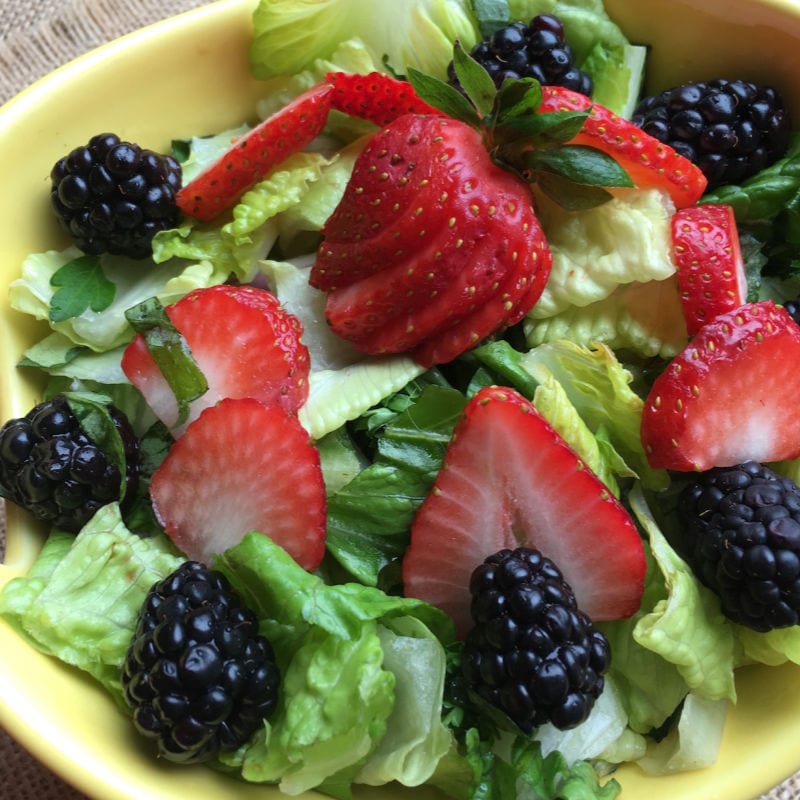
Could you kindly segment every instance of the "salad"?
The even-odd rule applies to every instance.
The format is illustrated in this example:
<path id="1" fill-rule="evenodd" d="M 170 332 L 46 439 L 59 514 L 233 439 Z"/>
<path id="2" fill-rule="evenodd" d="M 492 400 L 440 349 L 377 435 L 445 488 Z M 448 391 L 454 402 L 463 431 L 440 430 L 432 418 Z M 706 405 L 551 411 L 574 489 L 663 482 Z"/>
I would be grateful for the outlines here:
<path id="1" fill-rule="evenodd" d="M 675 495 L 685 480 L 648 460 L 640 435 L 644 400 L 665 363 L 682 353 L 689 334 L 674 276 L 673 197 L 662 189 L 638 185 L 593 208 L 568 212 L 542 195 L 537 210 L 554 263 L 535 309 L 501 335 L 441 363 L 403 353 L 365 355 L 325 322 L 326 295 L 309 282 L 321 229 L 336 209 L 375 126 L 341 110 L 326 115 L 324 131 L 237 199 L 234 210 L 199 225 L 193 216 L 154 235 L 150 270 L 118 254 L 85 259 L 78 248 L 30 255 L 11 291 L 14 307 L 51 324 L 46 337 L 23 355 L 22 365 L 48 373 L 47 397 L 66 394 L 96 438 L 117 440 L 99 410 L 109 398 L 125 415 L 139 439 L 157 512 L 136 492 L 100 507 L 76 532 L 59 522 L 29 575 L 11 583 L 2 594 L 2 614 L 40 649 L 92 674 L 124 705 L 120 674 L 146 593 L 194 551 L 194 558 L 211 558 L 255 609 L 285 673 L 281 711 L 246 746 L 219 756 L 212 766 L 295 793 L 315 788 L 346 797 L 352 782 L 430 784 L 453 796 L 475 796 L 520 782 L 536 797 L 615 796 L 616 783 L 603 777 L 621 763 L 634 762 L 655 774 L 714 763 L 728 702 L 735 699 L 734 667 L 753 662 L 774 664 L 796 659 L 797 625 L 761 632 L 721 617 L 719 599 L 698 580 L 673 544 Z M 528 398 L 628 511 L 642 535 L 647 570 L 637 611 L 596 623 L 613 653 L 603 689 L 586 721 L 569 731 L 539 725 L 532 738 L 517 731 L 491 738 L 469 718 L 470 705 L 448 685 L 459 646 L 451 620 L 428 603 L 398 595 L 401 565 L 415 515 L 431 492 L 455 428 L 469 404 L 496 383 Z M 154 386 L 146 355 L 160 353 L 185 366 L 179 339 L 133 351 L 130 343 L 169 329 L 151 298 L 172 309 L 198 289 L 222 302 L 225 291 L 204 292 L 225 283 L 268 291 L 302 328 L 302 340 L 281 328 L 291 360 L 308 358 L 307 397 L 298 387 L 296 370 L 281 377 L 278 406 L 289 404 L 273 438 L 284 443 L 289 416 L 315 445 L 303 470 L 279 459 L 265 511 L 274 526 L 282 499 L 308 484 L 317 458 L 326 502 L 324 562 L 310 554 L 320 540 L 291 553 L 297 534 L 194 541 L 162 530 L 196 532 L 222 499 L 234 498 L 211 528 L 223 531 L 235 505 L 246 505 L 258 477 L 251 452 L 217 496 L 177 489 L 158 469 L 226 399 L 217 396 L 202 410 L 196 401 L 206 395 L 178 384 Z M 337 31 L 330 19 L 292 23 L 279 17 L 283 4 L 262 3 L 254 18 L 253 69 L 271 80 L 259 113 L 267 118 L 335 74 L 364 74 L 400 64 L 444 77 L 457 38 L 467 47 L 478 41 L 487 18 L 480 4 L 425 5 L 429 21 L 395 20 L 389 37 L 365 13 L 364 31 Z M 785 304 L 795 293 L 790 271 L 770 276 L 763 263 L 791 262 L 791 216 L 782 212 L 793 170 L 793 150 L 743 183 L 722 186 L 702 202 L 734 208 L 751 285 L 736 300 L 773 298 Z M 644 52 L 628 43 L 599 5 L 564 4 L 558 10 L 581 64 L 595 78 L 595 103 L 628 115 L 639 92 Z M 199 177 L 244 129 L 175 143 L 185 186 Z M 214 431 L 200 477 L 232 439 Z M 595 282 L 569 280 L 590 253 L 596 258 Z M 510 17 L 527 20 L 550 8 L 511 3 Z M 318 702 L 321 691 L 330 691 L 338 711 L 330 715 Z M 217 375 L 191 346 L 209 386 Z M 791 454 L 769 460 L 792 476 Z M 227 341 L 206 333 L 223 362 Z M 688 729 L 705 732 L 688 746 L 681 733 Z M 319 530 L 320 521 L 304 520 L 303 531 Z M 323 41 L 297 44 L 316 31 Z M 659 309 L 660 315 L 635 313 L 642 307 Z"/>

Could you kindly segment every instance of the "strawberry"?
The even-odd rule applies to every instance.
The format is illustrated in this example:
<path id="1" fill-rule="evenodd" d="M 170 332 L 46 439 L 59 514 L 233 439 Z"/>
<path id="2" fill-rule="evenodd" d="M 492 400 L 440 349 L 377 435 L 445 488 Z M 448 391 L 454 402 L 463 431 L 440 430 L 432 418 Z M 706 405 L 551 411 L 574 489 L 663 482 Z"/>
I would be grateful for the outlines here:
<path id="1" fill-rule="evenodd" d="M 148 349 L 142 334 L 138 334 L 123 352 L 122 368 L 128 378 L 142 393 L 155 414 L 177 435 L 206 408 L 226 397 L 252 397 L 267 404 L 277 405 L 293 413 L 308 399 L 309 354 L 301 339 L 302 327 L 298 319 L 284 310 L 274 296 L 266 290 L 247 286 L 218 285 L 193 291 L 165 310 L 171 321 L 184 338 L 195 361 L 206 379 L 208 390 L 190 403 L 188 419 L 179 424 L 179 411 L 176 397 Z"/>
<path id="2" fill-rule="evenodd" d="M 749 460 L 768 462 L 794 458 L 800 455 L 800 416 L 796 412 L 797 398 L 800 394 L 800 374 L 795 366 L 800 360 L 800 328 L 783 308 L 766 300 L 742 305 L 734 310 L 719 315 L 702 327 L 687 346 L 655 380 L 646 399 L 641 426 L 641 438 L 651 465 L 655 468 L 704 471 L 716 466 L 730 466 Z"/>
<path id="3" fill-rule="evenodd" d="M 429 114 L 441 114 L 441 112 L 422 100 L 408 82 L 399 80 L 387 74 L 375 72 L 364 75 L 339 72 L 327 73 L 326 80 L 334 89 L 330 99 L 332 109 L 384 126 L 406 113 Z"/>
<path id="4" fill-rule="evenodd" d="M 290 155 L 303 149 L 322 131 L 328 117 L 333 86 L 323 83 L 311 88 L 237 140 L 231 148 L 179 191 L 177 198 L 178 207 L 187 215 L 206 222 L 211 220 L 235 204 L 244 193 Z"/>
<path id="5" fill-rule="evenodd" d="M 550 270 L 550 252 L 532 207 L 529 187 L 513 173 L 494 165 L 486 150 L 480 132 L 458 120 L 432 115 L 404 115 L 378 132 L 360 155 L 340 203 L 323 228 L 324 237 L 309 279 L 312 285 L 327 291 L 326 316 L 333 332 L 370 354 L 400 352 L 434 344 L 435 339 L 462 325 L 469 329 L 465 334 L 449 338 L 448 346 L 435 351 L 448 361 L 487 336 L 507 326 L 512 316 L 518 320 L 537 300 Z"/>
<path id="6" fill-rule="evenodd" d="M 612 156 L 627 172 L 636 186 L 642 188 L 661 188 L 668 192 L 677 209 L 692 205 L 702 196 L 708 181 L 697 166 L 669 146 L 656 139 L 631 122 L 600 105 L 594 104 L 587 96 L 562 87 L 554 86 L 543 86 L 543 100 L 538 112 L 579 111 L 590 109 L 589 114 L 580 133 L 571 140 L 570 144 L 585 145 L 600 149 Z"/>
<path id="7" fill-rule="evenodd" d="M 677 267 L 677 277 L 683 310 L 689 335 L 693 335 L 706 323 L 718 314 L 735 309 L 746 301 L 747 287 L 737 228 L 732 206 L 720 204 L 704 204 L 681 209 L 674 214 L 671 222 L 674 259 Z"/>
<path id="8" fill-rule="evenodd" d="M 208 563 L 213 556 L 238 543 L 247 532 L 254 531 L 264 533 L 281 546 L 304 568 L 312 570 L 319 566 L 325 551 L 326 500 L 318 452 L 296 418 L 277 406 L 269 407 L 251 398 L 221 400 L 217 405 L 206 409 L 173 445 L 151 479 L 150 492 L 155 515 L 177 547 L 189 558 Z"/>
<path id="9" fill-rule="evenodd" d="M 469 581 L 472 570 L 488 556 L 504 547 L 533 546 L 558 565 L 575 593 L 579 607 L 595 621 L 630 617 L 639 607 L 644 586 L 645 560 L 642 542 L 629 514 L 528 400 L 510 388 L 490 386 L 478 392 L 467 405 L 453 435 L 432 490 L 419 509 L 413 521 L 410 544 L 401 566 L 406 595 L 424 599 L 451 614 L 462 637 L 470 627 L 470 600 Z"/>

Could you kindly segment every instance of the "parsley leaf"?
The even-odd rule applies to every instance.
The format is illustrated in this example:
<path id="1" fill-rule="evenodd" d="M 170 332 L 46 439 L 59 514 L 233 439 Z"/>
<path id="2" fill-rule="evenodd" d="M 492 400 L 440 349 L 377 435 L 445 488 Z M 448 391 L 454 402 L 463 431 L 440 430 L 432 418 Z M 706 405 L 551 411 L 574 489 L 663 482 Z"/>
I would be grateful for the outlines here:
<path id="1" fill-rule="evenodd" d="M 59 287 L 51 299 L 49 317 L 51 322 L 61 322 L 79 316 L 89 308 L 95 312 L 101 312 L 108 308 L 114 300 L 116 289 L 115 284 L 106 278 L 98 257 L 87 255 L 72 259 L 57 270 L 50 279 L 50 284 L 54 287 Z"/>

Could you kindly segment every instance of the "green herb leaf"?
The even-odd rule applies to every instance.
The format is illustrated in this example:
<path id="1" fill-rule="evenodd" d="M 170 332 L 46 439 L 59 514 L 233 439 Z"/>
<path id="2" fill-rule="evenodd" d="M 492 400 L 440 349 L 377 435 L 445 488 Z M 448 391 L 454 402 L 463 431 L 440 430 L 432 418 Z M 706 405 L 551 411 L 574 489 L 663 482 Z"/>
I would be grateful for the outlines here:
<path id="1" fill-rule="evenodd" d="M 578 211 L 590 209 L 609 201 L 612 196 L 608 191 L 600 187 L 586 185 L 577 183 L 557 173 L 543 171 L 537 173 L 535 177 L 536 183 L 543 192 L 555 202 L 567 210 L 572 211 Z"/>
<path id="2" fill-rule="evenodd" d="M 116 290 L 115 284 L 106 278 L 98 257 L 89 255 L 76 258 L 60 267 L 51 277 L 50 284 L 55 287 L 59 287 L 51 299 L 49 318 L 51 322 L 61 322 L 79 316 L 89 308 L 95 312 L 101 312 L 110 306 L 114 299 Z"/>
<path id="3" fill-rule="evenodd" d="M 152 298 L 126 311 L 125 316 L 135 331 L 143 335 L 147 348 L 173 392 L 177 401 L 179 412 L 179 423 L 184 422 L 188 416 L 189 404 L 207 391 L 209 385 L 196 363 L 186 341 L 168 317 L 162 305 L 157 298 Z"/>
<path id="4" fill-rule="evenodd" d="M 467 53 L 459 42 L 455 42 L 453 63 L 457 79 L 462 88 L 481 116 L 486 117 L 490 115 L 494 108 L 497 89 L 493 80 L 485 68 Z"/>
<path id="5" fill-rule="evenodd" d="M 532 78 L 523 78 L 504 81 L 497 93 L 497 99 L 495 116 L 497 124 L 509 124 L 518 118 L 526 118 L 534 115 L 541 104 L 543 96 L 540 82 Z"/>
<path id="6" fill-rule="evenodd" d="M 576 183 L 590 186 L 630 188 L 634 185 L 629 175 L 613 158 L 604 152 L 595 148 L 582 145 L 566 145 L 558 148 L 533 150 L 526 157 L 527 165 L 534 170 L 545 170 L 563 175 Z"/>
<path id="7" fill-rule="evenodd" d="M 125 477 L 127 469 L 124 444 L 108 408 L 111 403 L 111 398 L 105 395 L 91 392 L 66 392 L 64 394 L 71 412 L 75 417 L 84 433 L 120 471 L 120 501 L 124 498 L 126 487 Z"/>
<path id="8" fill-rule="evenodd" d="M 487 37 L 506 25 L 510 22 L 511 18 L 509 6 L 507 0 L 473 0 L 473 8 L 478 21 L 480 31 L 483 37 Z"/>
<path id="9" fill-rule="evenodd" d="M 480 116 L 467 98 L 451 85 L 439 79 L 435 78 L 412 67 L 408 68 L 408 79 L 417 93 L 424 101 L 440 110 L 445 114 L 475 127 L 480 125 Z"/>

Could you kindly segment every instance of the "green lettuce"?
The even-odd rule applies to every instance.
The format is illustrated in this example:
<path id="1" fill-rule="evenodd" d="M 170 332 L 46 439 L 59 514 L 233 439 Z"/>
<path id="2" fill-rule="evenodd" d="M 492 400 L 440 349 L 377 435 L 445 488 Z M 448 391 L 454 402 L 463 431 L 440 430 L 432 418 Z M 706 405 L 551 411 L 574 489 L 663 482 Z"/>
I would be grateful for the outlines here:
<path id="1" fill-rule="evenodd" d="M 71 247 L 66 250 L 32 254 L 24 260 L 21 276 L 12 282 L 9 289 L 9 300 L 12 308 L 49 323 L 53 329 L 77 345 L 100 352 L 114 349 L 128 342 L 133 336 L 133 331 L 125 317 L 125 310 L 143 301 L 155 296 L 165 305 L 175 301 L 193 289 L 220 283 L 227 277 L 227 273 L 218 272 L 211 262 L 203 260 L 195 262 L 177 259 L 155 266 L 143 267 L 142 263 L 120 256 L 106 255 L 100 256 L 100 263 L 107 279 L 115 285 L 114 301 L 102 311 L 94 311 L 88 308 L 79 315 L 51 323 L 51 303 L 56 290 L 50 280 L 60 268 L 81 255 L 77 248 Z"/>
<path id="2" fill-rule="evenodd" d="M 419 600 L 388 596 L 379 590 L 357 584 L 330 585 L 299 567 L 288 555 L 266 537 L 256 533 L 246 535 L 240 544 L 226 551 L 215 565 L 231 578 L 246 603 L 258 613 L 262 631 L 273 644 L 282 674 L 283 693 L 275 717 L 244 749 L 224 759 L 228 767 L 239 766 L 245 779 L 258 782 L 278 782 L 282 790 L 294 795 L 331 781 L 340 786 L 354 780 L 362 770 L 373 780 L 383 774 L 406 779 L 412 784 L 426 779 L 450 745 L 429 711 L 395 708 L 416 679 L 404 673 L 409 667 L 391 671 L 399 656 L 384 653 L 384 645 L 412 650 L 419 661 L 412 670 L 429 674 L 431 697 L 441 697 L 444 677 L 444 646 L 454 640 L 453 624 L 445 614 Z M 402 717 L 402 725 L 385 741 L 389 723 Z M 418 638 L 427 643 L 399 642 L 396 637 Z"/>
<path id="3" fill-rule="evenodd" d="M 669 479 L 663 470 L 653 470 L 648 464 L 639 434 L 643 402 L 631 387 L 632 375 L 617 359 L 613 351 L 604 346 L 584 347 L 567 340 L 560 340 L 531 349 L 520 358 L 520 365 L 539 381 L 545 380 L 551 374 L 563 388 L 570 402 L 593 433 L 605 437 L 649 488 L 665 488 Z"/>
<path id="4" fill-rule="evenodd" d="M 585 211 L 569 212 L 542 198 L 537 208 L 553 257 L 552 271 L 544 291 L 529 315 L 534 319 L 551 317 L 573 306 L 583 307 L 608 297 L 616 287 L 635 281 L 664 280 L 675 273 L 675 265 L 671 258 L 671 222 L 674 206 L 666 193 L 656 189 L 640 190 L 625 190 L 607 203 Z"/>
<path id="5" fill-rule="evenodd" d="M 477 26 L 466 0 L 421 0 L 411 3 L 394 4 L 388 14 L 385 5 L 368 0 L 325 0 L 313 3 L 301 3 L 294 0 L 261 0 L 252 16 L 255 35 L 250 51 L 250 59 L 254 75 L 261 80 L 283 74 L 293 74 L 309 68 L 315 60 L 329 58 L 341 42 L 351 39 L 361 40 L 369 51 L 374 62 L 379 65 L 385 57 L 393 69 L 401 73 L 410 65 L 444 78 L 447 65 L 452 57 L 453 42 L 458 38 L 467 49 L 478 40 Z"/>
<path id="6" fill-rule="evenodd" d="M 42 552 L 27 576 L 14 579 L 7 584 L 0 595 L 0 613 L 38 649 L 90 674 L 110 692 L 117 702 L 122 703 L 121 667 L 134 632 L 139 611 L 146 595 L 154 583 L 176 568 L 183 561 L 165 537 L 140 538 L 127 530 L 122 521 L 117 504 L 113 503 L 100 509 L 77 536 L 56 531 L 48 539 Z"/>

